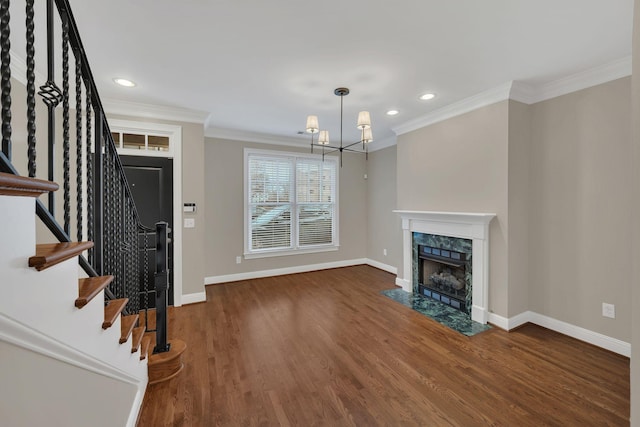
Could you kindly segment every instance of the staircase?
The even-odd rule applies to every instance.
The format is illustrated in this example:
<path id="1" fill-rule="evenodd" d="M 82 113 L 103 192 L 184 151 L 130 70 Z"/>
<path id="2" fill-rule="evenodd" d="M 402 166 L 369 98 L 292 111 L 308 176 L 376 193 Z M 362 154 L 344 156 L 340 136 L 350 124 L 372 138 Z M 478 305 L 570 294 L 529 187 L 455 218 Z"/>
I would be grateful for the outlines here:
<path id="1" fill-rule="evenodd" d="M 93 246 L 93 242 L 65 242 L 53 244 L 37 244 L 35 234 L 35 198 L 58 188 L 56 184 L 46 181 L 0 173 L 0 276 L 2 296 L 0 303 L 0 424 L 10 426 L 58 425 L 63 426 L 134 426 L 148 381 L 147 360 L 151 338 L 145 335 L 145 326 L 136 327 L 138 314 L 122 315 L 127 298 L 114 299 L 105 303 L 104 290 L 114 278 L 110 276 L 79 278 L 78 256 Z"/>

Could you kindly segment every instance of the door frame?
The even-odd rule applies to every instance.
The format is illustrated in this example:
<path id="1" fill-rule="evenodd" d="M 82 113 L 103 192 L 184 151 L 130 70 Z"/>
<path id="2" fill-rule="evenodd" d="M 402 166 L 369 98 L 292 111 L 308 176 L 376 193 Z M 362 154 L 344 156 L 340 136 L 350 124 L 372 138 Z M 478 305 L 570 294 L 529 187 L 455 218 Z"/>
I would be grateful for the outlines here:
<path id="1" fill-rule="evenodd" d="M 160 136 L 165 136 L 169 138 L 169 151 L 154 151 L 148 150 L 118 149 L 118 154 L 134 156 L 153 157 L 163 157 L 173 159 L 173 207 L 173 223 L 172 236 L 173 240 L 174 280 L 173 286 L 174 292 L 174 306 L 178 307 L 182 305 L 183 274 L 182 213 L 182 126 L 157 123 L 115 119 L 108 119 L 111 132 L 126 132 L 142 134 L 150 134 Z"/>

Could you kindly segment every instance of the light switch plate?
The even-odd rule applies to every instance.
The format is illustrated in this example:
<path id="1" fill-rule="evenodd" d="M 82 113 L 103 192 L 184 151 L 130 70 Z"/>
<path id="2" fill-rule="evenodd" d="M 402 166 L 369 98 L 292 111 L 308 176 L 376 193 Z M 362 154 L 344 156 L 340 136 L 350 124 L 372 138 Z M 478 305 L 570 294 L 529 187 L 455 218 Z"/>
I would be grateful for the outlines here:
<path id="1" fill-rule="evenodd" d="M 184 228 L 195 228 L 195 218 L 185 218 L 184 221 Z"/>

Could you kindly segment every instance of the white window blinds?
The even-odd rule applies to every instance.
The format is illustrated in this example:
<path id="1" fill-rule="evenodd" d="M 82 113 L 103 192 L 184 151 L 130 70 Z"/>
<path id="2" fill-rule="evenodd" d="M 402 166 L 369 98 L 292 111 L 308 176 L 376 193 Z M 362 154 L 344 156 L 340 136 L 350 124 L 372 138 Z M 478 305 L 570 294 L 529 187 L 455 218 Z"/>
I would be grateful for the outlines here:
<path id="1" fill-rule="evenodd" d="M 321 159 L 283 153 L 247 152 L 246 161 L 247 187 L 247 214 L 248 223 L 246 251 L 250 254 L 282 252 L 287 253 L 306 249 L 337 245 L 337 207 L 336 200 L 337 174 L 337 162 L 333 159 Z"/>

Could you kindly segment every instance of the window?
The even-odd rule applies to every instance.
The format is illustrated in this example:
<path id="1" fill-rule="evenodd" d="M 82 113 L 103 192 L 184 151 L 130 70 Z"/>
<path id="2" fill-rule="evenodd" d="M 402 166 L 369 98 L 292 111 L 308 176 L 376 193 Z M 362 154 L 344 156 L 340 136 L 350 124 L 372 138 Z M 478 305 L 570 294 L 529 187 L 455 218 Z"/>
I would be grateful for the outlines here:
<path id="1" fill-rule="evenodd" d="M 337 163 L 334 157 L 325 157 L 324 161 L 318 156 L 259 150 L 245 150 L 245 173 L 246 177 L 245 194 L 245 258 L 334 250 L 338 248 L 337 217 Z"/>

